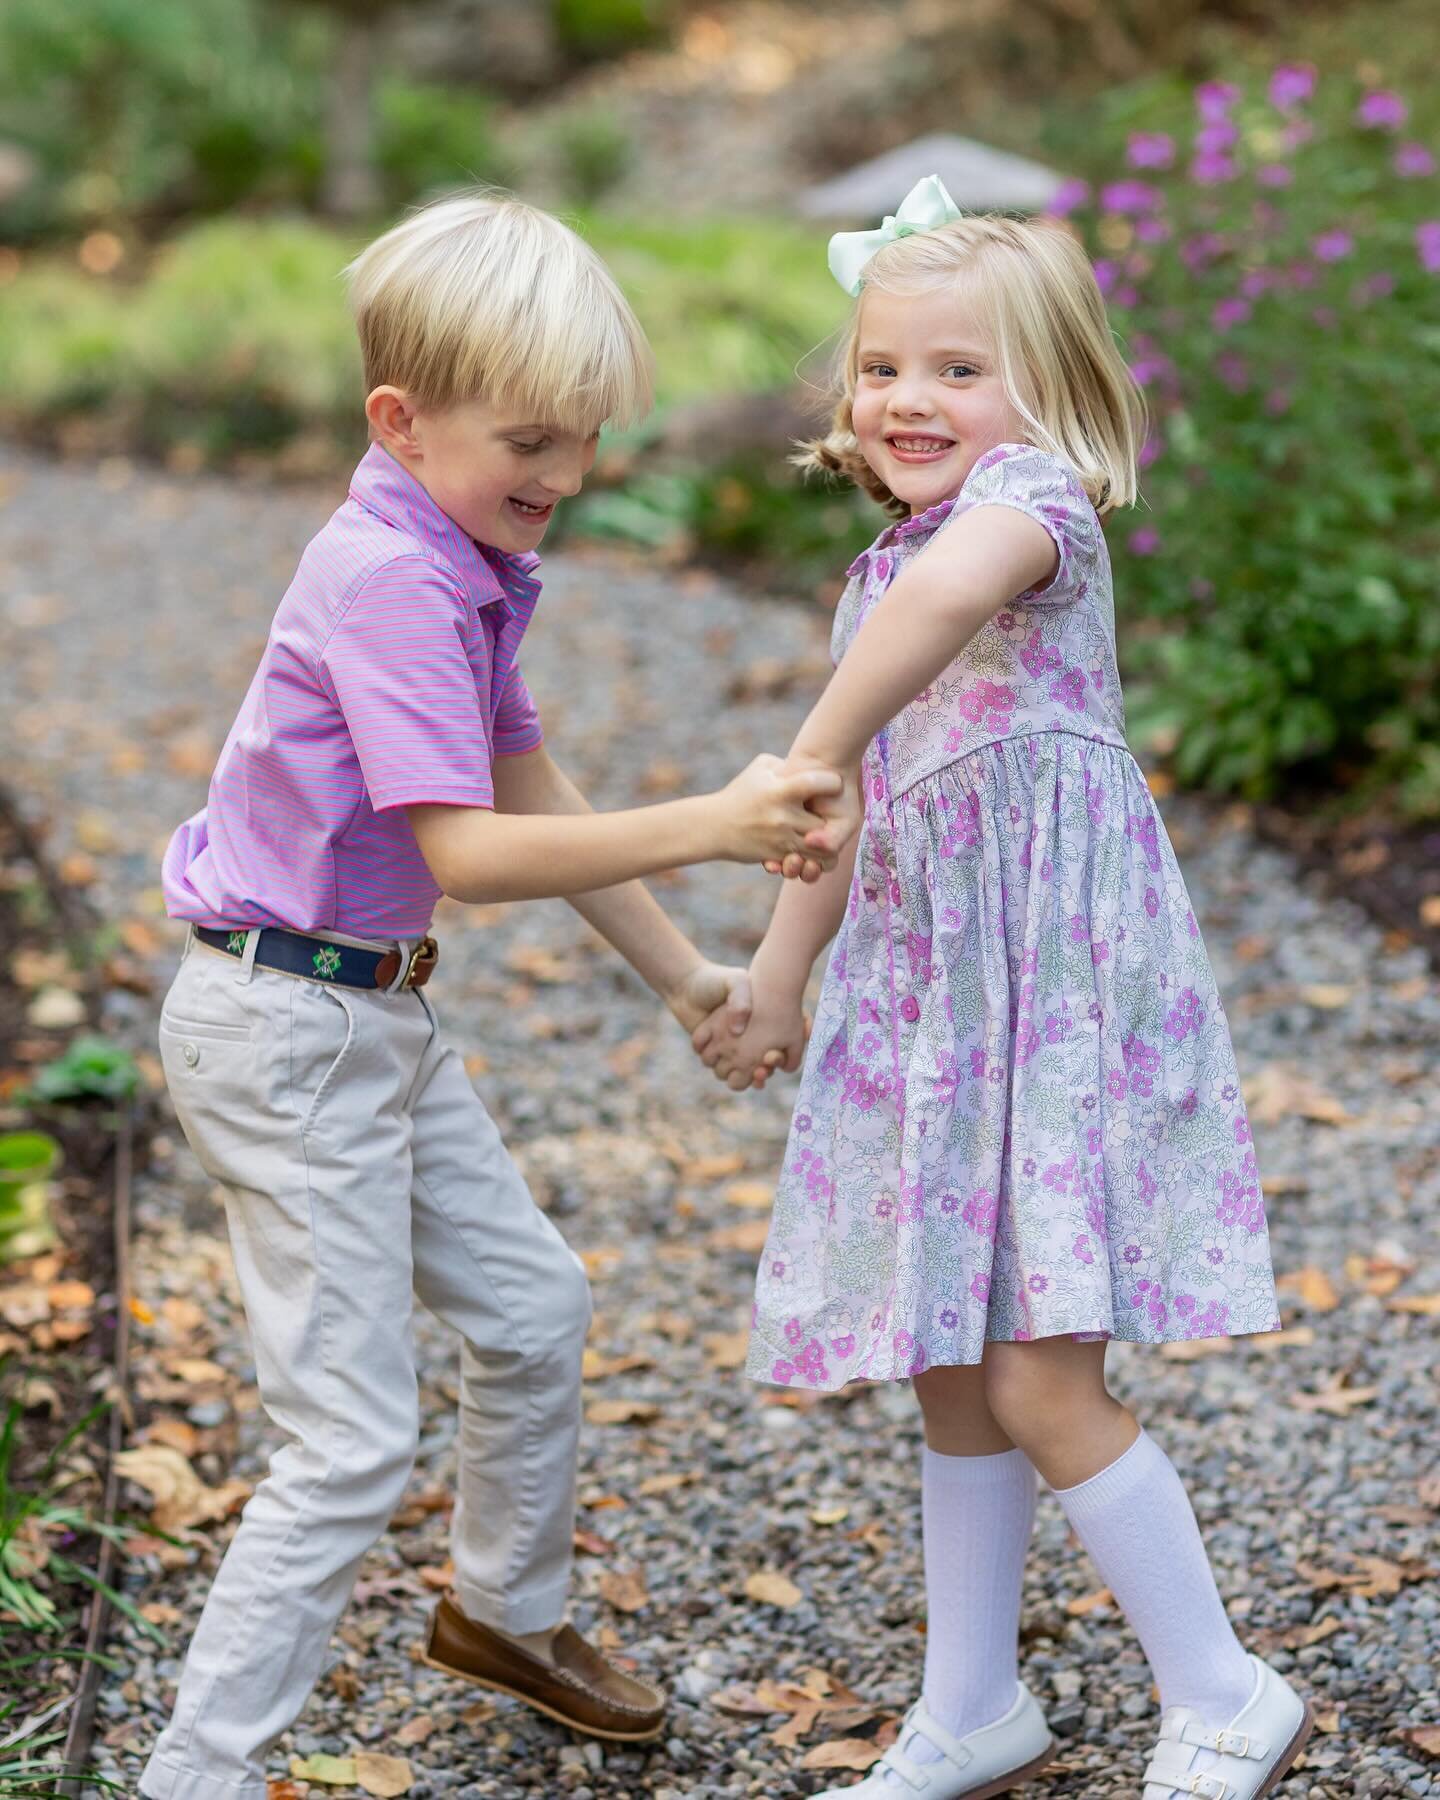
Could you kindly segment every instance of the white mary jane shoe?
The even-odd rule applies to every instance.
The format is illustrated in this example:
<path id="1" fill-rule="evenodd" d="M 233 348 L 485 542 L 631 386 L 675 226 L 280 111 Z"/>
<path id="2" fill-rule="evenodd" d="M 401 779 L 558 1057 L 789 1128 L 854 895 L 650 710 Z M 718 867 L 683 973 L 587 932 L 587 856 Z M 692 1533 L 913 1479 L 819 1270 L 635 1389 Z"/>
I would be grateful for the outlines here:
<path id="1" fill-rule="evenodd" d="M 1034 1695 L 1020 1682 L 1014 1704 L 1001 1719 L 957 1739 L 934 1720 L 920 1700 L 907 1713 L 896 1741 L 860 1784 L 845 1789 L 829 1789 L 814 1800 L 985 1800 L 1008 1792 L 1040 1772 L 1050 1762 L 1056 1745 Z M 941 1753 L 939 1760 L 918 1764 L 904 1749 L 917 1732 Z M 898 1777 L 894 1782 L 884 1778 L 886 1770 Z"/>
<path id="2" fill-rule="evenodd" d="M 1159 1742 L 1145 1773 L 1144 1800 L 1257 1800 L 1271 1793 L 1298 1757 L 1313 1730 L 1313 1710 L 1268 1663 L 1252 1655 L 1249 1659 L 1256 1673 L 1256 1686 L 1245 1706 L 1224 1729 L 1208 1725 L 1192 1708 L 1171 1707 L 1163 1715 Z M 1216 1759 L 1201 1771 L 1193 1768 L 1198 1750 L 1215 1752 Z"/>

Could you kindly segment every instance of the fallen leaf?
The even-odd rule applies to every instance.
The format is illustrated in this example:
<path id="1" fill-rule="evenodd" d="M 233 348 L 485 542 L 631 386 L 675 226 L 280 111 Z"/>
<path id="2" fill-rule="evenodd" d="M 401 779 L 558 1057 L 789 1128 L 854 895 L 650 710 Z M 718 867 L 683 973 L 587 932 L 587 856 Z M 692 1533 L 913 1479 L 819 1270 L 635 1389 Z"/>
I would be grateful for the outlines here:
<path id="1" fill-rule="evenodd" d="M 1297 1626 L 1281 1631 L 1271 1631 L 1260 1634 L 1257 1645 L 1265 1650 L 1308 1648 L 1324 1640 L 1342 1629 L 1342 1620 L 1330 1616 L 1318 1623 Z"/>
<path id="2" fill-rule="evenodd" d="M 1315 1589 L 1321 1592 L 1339 1588 L 1367 1599 L 1396 1596 L 1407 1583 L 1427 1580 L 1435 1573 L 1429 1566 L 1416 1563 L 1397 1563 L 1373 1554 L 1358 1554 L 1352 1559 L 1357 1567 L 1344 1571 L 1318 1567 L 1302 1560 L 1295 1563 L 1296 1572 Z"/>
<path id="3" fill-rule="evenodd" d="M 1342 1125 L 1351 1122 L 1351 1117 L 1340 1102 L 1324 1091 L 1306 1075 L 1287 1064 L 1277 1063 L 1264 1066 L 1244 1084 L 1244 1096 L 1252 1121 L 1265 1125 L 1275 1124 L 1287 1116 L 1297 1116 L 1332 1125 Z"/>
<path id="4" fill-rule="evenodd" d="M 1105 1587 L 1083 1596 L 1078 1597 L 1068 1602 L 1065 1610 L 1070 1617 L 1084 1617 L 1101 1606 L 1113 1604 L 1114 1596 L 1110 1589 Z"/>
<path id="5" fill-rule="evenodd" d="M 392 1800 L 408 1791 L 414 1781 L 411 1766 L 407 1759 L 370 1751 L 360 1751 L 355 1756 L 356 1779 L 363 1791 L 382 1800 Z"/>
<path id="6" fill-rule="evenodd" d="M 1392 1312 L 1414 1314 L 1424 1316 L 1440 1316 L 1440 1293 L 1432 1293 L 1396 1297 L 1389 1300 L 1386 1309 Z"/>
<path id="7" fill-rule="evenodd" d="M 305 1758 L 292 1757 L 289 1766 L 289 1773 L 298 1779 L 336 1786 L 355 1786 L 357 1781 L 356 1760 L 352 1757 L 338 1757 L 322 1753 L 317 1753 Z"/>
<path id="8" fill-rule="evenodd" d="M 869 1740 L 853 1738 L 835 1740 L 816 1746 L 807 1752 L 801 1760 L 802 1768 L 817 1770 L 832 1770 L 837 1769 L 863 1771 L 872 1767 L 884 1753 L 879 1745 Z"/>
<path id="9" fill-rule="evenodd" d="M 649 1595 L 643 1575 L 638 1570 L 624 1571 L 606 1571 L 600 1576 L 599 1589 L 602 1597 L 617 1610 L 629 1614 L 642 1610 L 649 1602 Z"/>
<path id="10" fill-rule="evenodd" d="M 736 1152 L 698 1158 L 681 1162 L 678 1169 L 679 1179 L 688 1184 L 709 1184 L 741 1171 L 745 1165 L 745 1154 Z"/>
<path id="11" fill-rule="evenodd" d="M 214 1385 L 228 1380 L 227 1370 L 210 1360 L 201 1358 L 180 1358 L 167 1361 L 166 1370 L 182 1381 L 197 1386 Z"/>
<path id="12" fill-rule="evenodd" d="M 1335 1010 L 1347 1004 L 1353 995 L 1353 989 L 1350 985 L 1335 983 L 1316 983 L 1302 986 L 1299 991 L 1302 999 L 1308 1004 L 1322 1010 Z"/>
<path id="13" fill-rule="evenodd" d="M 87 1284 L 81 1281 L 64 1281 L 51 1284 L 47 1295 L 51 1308 L 57 1311 L 80 1309 L 87 1309 L 93 1306 L 95 1298 L 94 1290 Z"/>
<path id="14" fill-rule="evenodd" d="M 293 1782 L 288 1779 L 271 1777 L 267 1782 L 267 1800 L 302 1800 L 302 1790 Z"/>
<path id="15" fill-rule="evenodd" d="M 1348 1417 L 1353 1408 L 1372 1402 L 1381 1393 L 1378 1386 L 1352 1388 L 1347 1385 L 1348 1373 L 1340 1370 L 1329 1377 L 1325 1386 L 1316 1392 L 1302 1392 L 1292 1395 L 1290 1404 L 1302 1410 L 1324 1412 L 1343 1419 Z"/>
<path id="16" fill-rule="evenodd" d="M 581 1502 L 587 1509 L 598 1510 L 620 1510 L 629 1506 L 629 1501 L 623 1496 L 616 1494 L 599 1494 L 584 1497 Z"/>
<path id="17" fill-rule="evenodd" d="M 828 1526 L 840 1523 L 849 1516 L 849 1507 L 841 1506 L 814 1508 L 810 1513 L 811 1521 L 818 1526 Z"/>
<path id="18" fill-rule="evenodd" d="M 214 1489 L 204 1484 L 181 1452 L 166 1444 L 148 1442 L 115 1457 L 116 1472 L 152 1494 L 152 1520 L 160 1531 L 175 1532 L 224 1518 L 244 1504 L 251 1491 L 250 1484 L 233 1477 Z"/>
<path id="19" fill-rule="evenodd" d="M 139 1323 L 147 1327 L 155 1324 L 155 1314 L 147 1304 L 135 1297 L 131 1297 L 128 1303 L 131 1315 Z"/>
<path id="20" fill-rule="evenodd" d="M 473 1729 L 492 1720 L 496 1715 L 497 1709 L 494 1704 L 488 1701 L 477 1701 L 472 1703 L 459 1714 L 462 1723 Z"/>
<path id="21" fill-rule="evenodd" d="M 724 1198 L 727 1203 L 738 1207 L 755 1210 L 767 1210 L 772 1206 L 774 1198 L 774 1187 L 772 1183 L 752 1181 L 732 1182 L 724 1191 Z"/>
<path id="22" fill-rule="evenodd" d="M 1248 1340 L 1255 1349 L 1266 1353 L 1286 1347 L 1306 1347 L 1314 1344 L 1316 1337 L 1315 1329 L 1308 1325 L 1301 1325 L 1268 1333 L 1256 1334 Z"/>
<path id="23" fill-rule="evenodd" d="M 622 1252 L 616 1249 L 606 1248 L 597 1248 L 579 1252 L 580 1258 L 588 1276 L 593 1280 L 606 1278 L 623 1260 Z"/>
<path id="24" fill-rule="evenodd" d="M 433 1591 L 447 1591 L 454 1583 L 454 1568 L 453 1561 L 447 1559 L 443 1565 L 427 1565 L 418 1567 L 415 1572 L 422 1584 Z"/>
<path id="25" fill-rule="evenodd" d="M 407 1747 L 420 1745 L 427 1741 L 438 1727 L 435 1719 L 427 1714 L 419 1714 L 406 1720 L 394 1734 L 394 1741 Z"/>
<path id="26" fill-rule="evenodd" d="M 333 1692 L 342 1699 L 352 1703 L 358 1699 L 361 1691 L 361 1683 L 357 1672 L 343 1663 L 332 1670 L 328 1681 Z"/>
<path id="27" fill-rule="evenodd" d="M 744 1331 L 729 1333 L 709 1333 L 704 1337 L 703 1342 L 711 1367 L 718 1370 L 740 1369 L 744 1367 L 748 1355 L 749 1333 Z"/>
<path id="28" fill-rule="evenodd" d="M 1440 1758 L 1440 1725 L 1427 1725 L 1402 1729 L 1398 1735 L 1407 1743 L 1427 1756 Z"/>
<path id="29" fill-rule="evenodd" d="M 1308 1179 L 1301 1176 L 1285 1174 L 1275 1174 L 1262 1177 L 1261 1185 L 1263 1194 L 1269 1197 L 1278 1197 L 1293 1194 L 1303 1194 L 1309 1192 L 1310 1184 Z"/>
<path id="30" fill-rule="evenodd" d="M 153 1602 L 139 1608 L 141 1615 L 150 1623 L 157 1626 L 174 1625 L 182 1622 L 183 1616 L 177 1608 L 163 1603 Z"/>
<path id="31" fill-rule="evenodd" d="M 747 1597 L 757 1602 L 787 1609 L 799 1604 L 803 1597 L 801 1590 L 785 1576 L 777 1571 L 761 1571 L 752 1574 L 745 1580 L 744 1591 Z"/>
<path id="32" fill-rule="evenodd" d="M 1340 1295 L 1326 1272 L 1314 1266 L 1306 1266 L 1282 1275 L 1276 1281 L 1278 1291 L 1293 1294 L 1306 1306 L 1312 1310 L 1327 1312 L 1335 1309 L 1340 1303 Z"/>
<path id="33" fill-rule="evenodd" d="M 654 1367 L 653 1358 L 640 1354 L 608 1357 L 595 1348 L 587 1346 L 583 1353 L 582 1368 L 582 1378 L 586 1380 L 602 1379 L 613 1375 L 648 1369 Z"/>
<path id="34" fill-rule="evenodd" d="M 639 1483 L 638 1494 L 647 1497 L 669 1493 L 696 1481 L 699 1477 L 693 1472 L 661 1474 L 645 1478 Z"/>
<path id="35" fill-rule="evenodd" d="M 161 1304 L 160 1313 L 168 1326 L 179 1336 L 186 1336 L 199 1331 L 207 1324 L 206 1314 L 195 1302 L 181 1297 L 172 1296 L 165 1299 Z"/>
<path id="36" fill-rule="evenodd" d="M 1386 1254 L 1365 1255 L 1356 1253 L 1346 1257 L 1345 1272 L 1347 1278 L 1375 1297 L 1388 1298 L 1414 1270 L 1414 1263 L 1403 1257 Z"/>
<path id="37" fill-rule="evenodd" d="M 617 1424 L 652 1421 L 660 1415 L 660 1407 L 654 1403 L 636 1400 L 603 1400 L 593 1402 L 586 1410 L 585 1418 L 593 1424 Z"/>
<path id="38" fill-rule="evenodd" d="M 1337 1733 L 1341 1727 L 1341 1713 L 1339 1708 L 1319 1710 L 1314 1715 L 1315 1729 L 1325 1735 Z"/>
<path id="39" fill-rule="evenodd" d="M 769 1227 L 768 1220 L 757 1219 L 712 1232 L 707 1242 L 715 1249 L 729 1249 L 755 1254 L 763 1249 L 767 1240 Z"/>
<path id="40" fill-rule="evenodd" d="M 576 1527 L 573 1533 L 574 1545 L 577 1551 L 596 1556 L 605 1556 L 610 1554 L 615 1547 L 613 1542 L 597 1534 Z"/>

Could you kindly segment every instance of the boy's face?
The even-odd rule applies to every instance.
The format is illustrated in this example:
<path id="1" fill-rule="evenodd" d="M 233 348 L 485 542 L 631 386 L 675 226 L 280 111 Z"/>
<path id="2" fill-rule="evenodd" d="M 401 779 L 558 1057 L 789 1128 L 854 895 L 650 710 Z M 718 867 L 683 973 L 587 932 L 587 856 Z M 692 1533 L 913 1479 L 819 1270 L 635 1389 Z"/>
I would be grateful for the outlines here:
<path id="1" fill-rule="evenodd" d="M 595 460 L 599 431 L 585 438 L 538 422 L 496 412 L 482 401 L 469 401 L 439 412 L 410 412 L 407 446 L 403 449 L 382 432 L 382 440 L 421 483 L 440 508 L 474 540 L 515 554 L 538 549 L 559 500 L 577 493 Z"/>
<path id="2" fill-rule="evenodd" d="M 1007 395 L 991 347 L 961 298 L 949 289 L 897 295 L 878 290 L 866 293 L 861 302 L 856 385 L 852 408 L 854 431 L 863 456 L 887 487 L 916 514 L 957 494 L 978 458 L 999 444 L 1024 440 L 1027 427 Z"/>

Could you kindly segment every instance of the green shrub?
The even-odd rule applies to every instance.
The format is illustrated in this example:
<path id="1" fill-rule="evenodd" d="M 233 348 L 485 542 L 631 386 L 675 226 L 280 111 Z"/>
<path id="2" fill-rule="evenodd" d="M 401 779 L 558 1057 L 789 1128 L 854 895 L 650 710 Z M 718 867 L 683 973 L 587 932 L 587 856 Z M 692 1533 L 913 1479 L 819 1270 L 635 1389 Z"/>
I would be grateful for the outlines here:
<path id="1" fill-rule="evenodd" d="M 1150 744 L 1172 748 L 1181 778 L 1253 796 L 1271 794 L 1285 778 L 1399 783 L 1411 810 L 1440 813 L 1440 493 L 1440 208 L 1431 153 L 1418 141 L 1401 97 L 1332 78 L 1311 95 L 1312 70 L 1277 69 L 1267 92 L 1212 82 L 1197 90 L 1195 124 L 1131 136 L 1128 174 L 1089 197 L 1071 196 L 1132 364 L 1147 388 L 1154 419 L 1143 486 L 1149 513 L 1112 528 L 1121 614 L 1141 622 L 1120 633 L 1130 668 L 1131 719 Z"/>
<path id="2" fill-rule="evenodd" d="M 559 41 L 571 55 L 582 60 L 601 59 L 652 43 L 663 35 L 669 8 L 665 0 L 552 0 L 551 11 Z"/>
<path id="3" fill-rule="evenodd" d="M 383 84 L 378 97 L 377 159 L 388 202 L 395 207 L 411 204 L 439 190 L 480 182 L 506 185 L 514 180 L 516 172 L 494 135 L 493 107 L 485 95 L 470 89 L 392 79 Z"/>
<path id="4" fill-rule="evenodd" d="M 629 168 L 633 156 L 630 138 L 613 112 L 601 108 L 563 114 L 550 129 L 570 196 L 577 204 L 592 205 L 614 188 Z"/>

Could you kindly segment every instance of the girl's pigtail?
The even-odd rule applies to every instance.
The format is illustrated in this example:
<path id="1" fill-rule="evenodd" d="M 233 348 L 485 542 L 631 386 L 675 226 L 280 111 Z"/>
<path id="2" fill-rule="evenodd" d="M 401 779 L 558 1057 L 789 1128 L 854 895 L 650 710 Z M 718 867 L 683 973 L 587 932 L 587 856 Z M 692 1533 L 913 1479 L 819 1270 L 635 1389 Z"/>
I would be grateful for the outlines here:
<path id="1" fill-rule="evenodd" d="M 808 477 L 840 478 L 858 487 L 894 518 L 908 516 L 909 509 L 876 474 L 861 452 L 854 432 L 850 400 L 844 397 L 835 407 L 829 432 L 812 440 L 798 440 L 790 461 Z"/>

